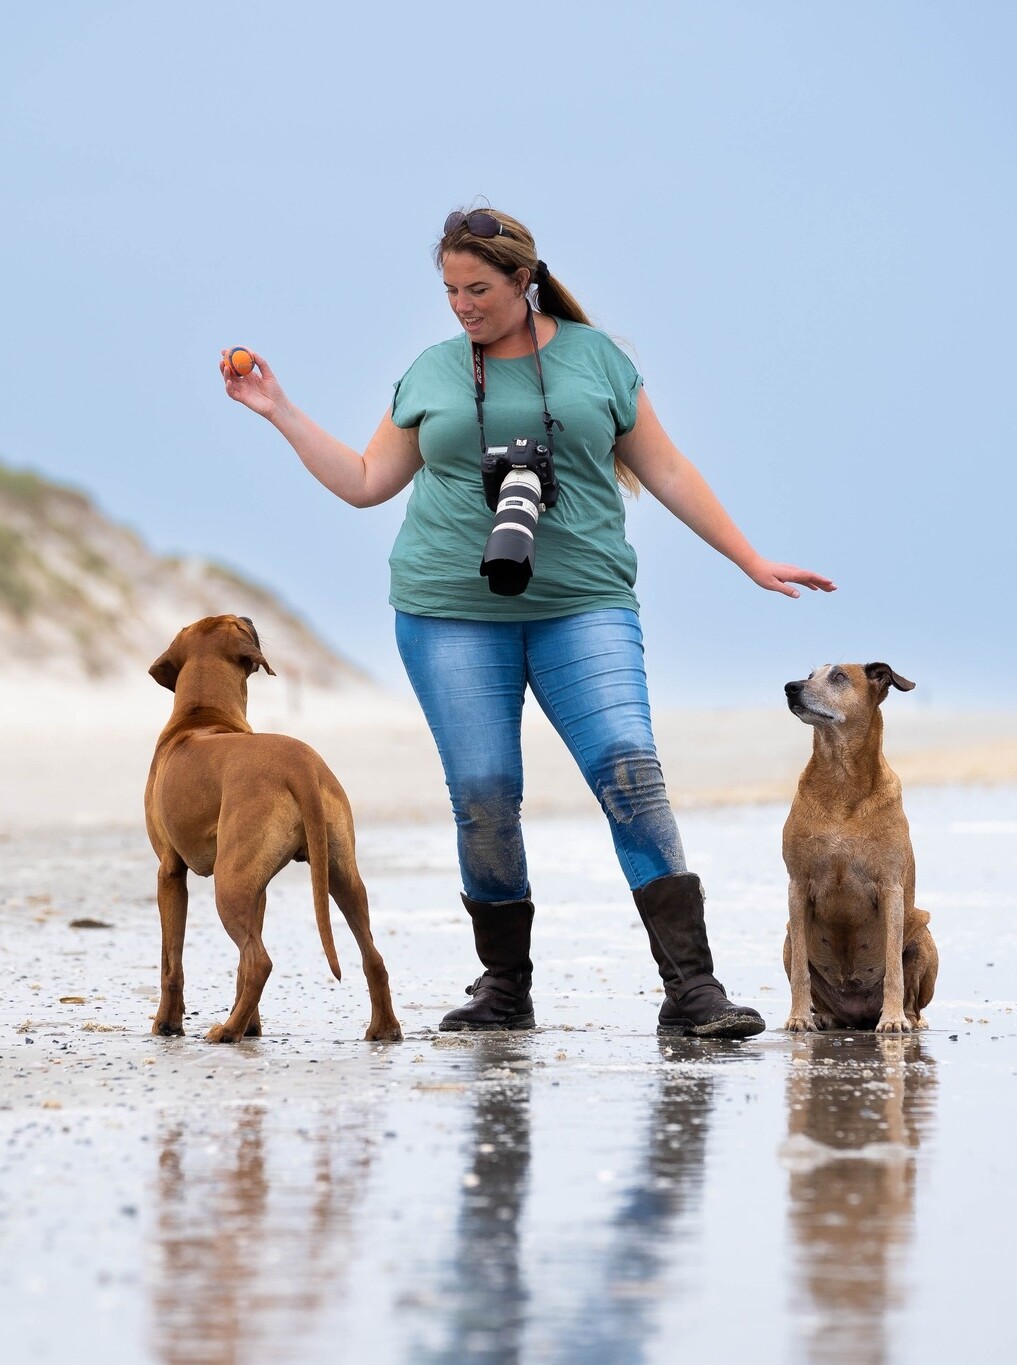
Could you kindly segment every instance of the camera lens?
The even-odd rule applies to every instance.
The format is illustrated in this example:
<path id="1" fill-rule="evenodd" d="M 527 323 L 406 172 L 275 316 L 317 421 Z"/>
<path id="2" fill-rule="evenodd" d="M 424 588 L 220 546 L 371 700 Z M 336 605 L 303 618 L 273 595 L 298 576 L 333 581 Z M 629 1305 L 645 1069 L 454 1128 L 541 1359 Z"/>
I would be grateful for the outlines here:
<path id="1" fill-rule="evenodd" d="M 535 532 L 541 507 L 541 482 L 537 474 L 526 468 L 513 468 L 506 474 L 500 486 L 494 524 L 485 547 L 480 573 L 488 578 L 491 591 L 499 595 L 511 596 L 523 593 L 533 572 L 535 552 Z"/>

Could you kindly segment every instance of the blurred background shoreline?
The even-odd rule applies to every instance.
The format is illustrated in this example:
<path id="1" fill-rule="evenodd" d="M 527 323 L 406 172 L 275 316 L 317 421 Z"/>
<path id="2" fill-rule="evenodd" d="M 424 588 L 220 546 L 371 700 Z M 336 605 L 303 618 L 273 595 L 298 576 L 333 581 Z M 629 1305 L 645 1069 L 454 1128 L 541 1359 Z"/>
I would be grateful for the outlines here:
<path id="1" fill-rule="evenodd" d="M 75 683 L 15 676 L 0 679 L 0 831 L 23 826 L 141 822 L 145 779 L 156 740 L 172 709 L 172 696 L 149 679 Z M 316 747 L 345 786 L 358 824 L 439 820 L 449 816 L 447 793 L 434 745 L 414 700 L 361 684 L 329 691 L 297 685 L 293 677 L 257 674 L 250 682 L 249 719 L 256 730 L 293 734 Z M 811 750 L 812 733 L 782 706 L 770 708 L 655 709 L 655 733 L 670 798 L 676 809 L 789 801 Z M 915 705 L 911 695 L 884 703 L 885 752 L 907 792 L 919 786 L 999 785 L 1017 783 L 1017 712 L 943 710 Z M 524 716 L 525 817 L 584 814 L 598 809 L 566 749 L 530 697 Z"/>

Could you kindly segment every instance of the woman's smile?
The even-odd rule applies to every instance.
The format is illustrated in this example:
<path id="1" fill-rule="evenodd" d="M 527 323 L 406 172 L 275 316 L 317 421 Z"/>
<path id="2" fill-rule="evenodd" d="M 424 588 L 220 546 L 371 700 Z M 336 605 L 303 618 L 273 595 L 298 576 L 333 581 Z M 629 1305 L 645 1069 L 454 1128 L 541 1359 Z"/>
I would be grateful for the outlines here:
<path id="1" fill-rule="evenodd" d="M 522 279 L 504 273 L 470 252 L 449 252 L 443 260 L 444 282 L 450 305 L 460 324 L 473 341 L 489 346 L 517 335 L 527 339 L 525 283 L 527 272 L 521 272 Z"/>

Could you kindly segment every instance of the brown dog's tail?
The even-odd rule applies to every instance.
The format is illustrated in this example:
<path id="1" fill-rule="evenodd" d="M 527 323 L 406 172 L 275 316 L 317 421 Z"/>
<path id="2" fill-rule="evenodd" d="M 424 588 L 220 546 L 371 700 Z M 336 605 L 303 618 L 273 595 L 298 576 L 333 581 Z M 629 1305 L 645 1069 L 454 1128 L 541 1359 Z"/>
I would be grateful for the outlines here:
<path id="1" fill-rule="evenodd" d="M 316 922 L 324 952 L 333 975 L 337 980 L 341 980 L 341 971 L 331 925 L 329 901 L 329 872 L 328 831 L 321 791 L 315 776 L 309 773 L 302 784 L 302 790 L 295 793 L 303 818 Z"/>

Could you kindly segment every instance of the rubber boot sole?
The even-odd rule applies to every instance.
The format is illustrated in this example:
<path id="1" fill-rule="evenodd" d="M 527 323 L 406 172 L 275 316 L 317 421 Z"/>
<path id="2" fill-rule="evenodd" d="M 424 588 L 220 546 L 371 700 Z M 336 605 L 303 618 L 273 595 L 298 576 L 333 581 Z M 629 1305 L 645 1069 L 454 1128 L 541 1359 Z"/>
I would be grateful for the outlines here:
<path id="1" fill-rule="evenodd" d="M 460 1019 L 443 1018 L 439 1024 L 439 1032 L 456 1032 L 465 1031 L 472 1032 L 521 1031 L 535 1028 L 535 1017 L 533 1013 L 523 1015 L 511 1016 L 504 1021 L 492 1022 L 476 1022 Z"/>
<path id="2" fill-rule="evenodd" d="M 691 1036 L 710 1039 L 741 1039 L 754 1036 L 766 1030 L 764 1019 L 738 1014 L 732 1014 L 698 1025 L 691 1022 L 684 1023 L 680 1022 L 666 1024 L 658 1023 L 657 1030 L 658 1035 L 668 1035 Z"/>

